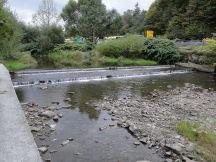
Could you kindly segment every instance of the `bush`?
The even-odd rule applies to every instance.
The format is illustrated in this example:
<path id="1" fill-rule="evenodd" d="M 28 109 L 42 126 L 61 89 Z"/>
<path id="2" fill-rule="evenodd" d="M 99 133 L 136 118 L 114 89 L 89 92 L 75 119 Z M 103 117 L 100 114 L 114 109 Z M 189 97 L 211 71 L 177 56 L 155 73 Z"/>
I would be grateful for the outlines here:
<path id="1" fill-rule="evenodd" d="M 30 52 L 18 52 L 20 53 L 16 53 L 12 56 L 14 57 L 9 60 L 3 61 L 6 67 L 11 71 L 15 71 L 27 68 L 33 68 L 37 66 L 37 61 L 31 56 Z"/>
<path id="2" fill-rule="evenodd" d="M 180 55 L 178 49 L 176 45 L 173 41 L 166 39 L 146 38 L 144 42 L 143 54 L 143 58 L 146 59 L 154 60 L 158 62 L 159 63 L 166 64 L 170 64 L 176 62 L 180 59 Z"/>
<path id="3" fill-rule="evenodd" d="M 132 35 L 130 35 L 125 38 L 115 40 L 111 40 L 104 43 L 102 43 L 97 46 L 96 45 L 96 50 L 102 55 L 104 56 L 117 58 L 121 56 L 128 58 L 137 58 L 141 57 L 143 48 L 144 40 L 144 38 L 138 36 Z"/>
<path id="4" fill-rule="evenodd" d="M 96 49 L 100 54 L 104 56 L 117 58 L 121 56 L 122 56 L 126 58 L 133 58 L 131 59 L 139 58 L 157 61 L 158 63 L 167 64 L 173 63 L 179 60 L 180 59 L 180 55 L 179 54 L 178 49 L 173 41 L 165 39 L 148 38 L 146 39 L 138 36 L 132 35 L 129 36 L 118 40 L 114 40 L 103 43 L 97 46 Z"/>
<path id="5" fill-rule="evenodd" d="M 53 50 L 54 52 L 58 52 L 66 50 L 79 51 L 83 51 L 83 52 L 87 51 L 87 44 L 85 43 L 78 43 L 74 42 L 76 43 L 66 43 L 57 45 Z"/>
<path id="6" fill-rule="evenodd" d="M 55 67 L 83 67 L 87 65 L 87 64 L 91 64 L 89 63 L 89 59 L 88 56 L 85 55 L 79 51 L 63 51 L 60 53 L 50 53 L 48 56 L 49 60 L 53 63 Z"/>
<path id="7" fill-rule="evenodd" d="M 211 65 L 215 63 L 216 63 L 216 39 L 204 39 L 204 40 L 207 44 L 207 45 L 203 47 L 202 52 L 203 56 L 201 58 L 204 64 L 211 64 Z"/>

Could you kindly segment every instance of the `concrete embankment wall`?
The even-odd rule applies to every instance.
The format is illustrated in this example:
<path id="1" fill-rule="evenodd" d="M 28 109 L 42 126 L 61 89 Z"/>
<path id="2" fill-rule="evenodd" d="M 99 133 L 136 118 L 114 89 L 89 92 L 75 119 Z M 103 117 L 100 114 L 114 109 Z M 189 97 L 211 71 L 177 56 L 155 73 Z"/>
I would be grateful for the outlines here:
<path id="1" fill-rule="evenodd" d="M 207 65 L 202 65 L 189 62 L 187 63 L 176 63 L 176 65 L 183 67 L 192 68 L 197 70 L 198 71 L 210 73 L 215 73 L 216 71 L 216 67 L 211 66 Z"/>
<path id="2" fill-rule="evenodd" d="M 12 84 L 10 76 L 8 70 L 0 63 L 0 162 L 42 162 L 41 158 L 34 140 L 29 127 L 23 111 L 21 107 Z"/>

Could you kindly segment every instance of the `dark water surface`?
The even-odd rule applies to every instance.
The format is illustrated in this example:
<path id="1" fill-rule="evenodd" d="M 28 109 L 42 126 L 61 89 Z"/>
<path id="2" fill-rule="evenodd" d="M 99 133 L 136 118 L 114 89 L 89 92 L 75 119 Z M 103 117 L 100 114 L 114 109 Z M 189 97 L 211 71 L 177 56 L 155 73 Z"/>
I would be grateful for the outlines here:
<path id="1" fill-rule="evenodd" d="M 71 109 L 61 109 L 55 112 L 64 114 L 57 124 L 56 131 L 49 137 L 42 141 L 36 139 L 37 145 L 50 144 L 49 150 L 57 150 L 57 152 L 52 154 L 46 154 L 42 157 L 45 159 L 50 159 L 54 162 L 74 162 L 78 161 L 83 162 L 100 162 L 104 161 L 109 162 L 135 162 L 141 160 L 148 160 L 152 162 L 157 162 L 164 161 L 157 153 L 156 155 L 154 149 L 148 149 L 145 145 L 135 146 L 133 143 L 137 140 L 132 136 L 125 129 L 117 127 L 109 127 L 109 124 L 116 122 L 111 120 L 111 116 L 104 111 L 98 112 L 87 103 L 95 102 L 102 99 L 106 96 L 110 96 L 116 99 L 121 99 L 130 95 L 138 95 L 145 96 L 154 89 L 169 90 L 166 86 L 170 85 L 174 88 L 177 86 L 182 86 L 186 83 L 193 83 L 201 86 L 205 88 L 214 88 L 216 91 L 216 77 L 210 74 L 195 72 L 174 68 L 168 69 L 159 68 L 150 70 L 149 69 L 123 70 L 114 71 L 116 76 L 123 73 L 124 75 L 128 74 L 127 77 L 106 78 L 101 80 L 99 76 L 102 75 L 104 76 L 114 74 L 109 71 L 93 72 L 67 72 L 67 70 L 63 73 L 59 72 L 37 73 L 22 74 L 22 73 L 17 74 L 14 79 L 16 90 L 20 102 L 36 102 L 41 106 L 46 106 L 50 104 L 54 101 L 60 102 L 60 107 L 69 104 L 73 105 Z M 23 86 L 22 82 L 38 81 L 42 79 L 45 80 L 55 80 L 62 79 L 62 84 L 44 84 L 41 86 L 48 86 L 48 89 L 40 89 L 41 85 L 35 84 L 26 84 Z M 61 143 L 69 137 L 75 139 L 67 145 L 62 148 Z M 76 82 L 70 82 L 64 81 L 65 78 L 73 78 L 86 78 L 84 79 L 77 79 Z M 69 97 L 72 101 L 68 103 L 63 100 Z M 108 128 L 99 132 L 99 128 L 104 127 L 105 126 Z M 67 94 L 67 92 L 76 92 L 72 96 Z M 141 73 L 149 75 L 136 75 Z M 98 79 L 90 79 L 94 77 Z"/>

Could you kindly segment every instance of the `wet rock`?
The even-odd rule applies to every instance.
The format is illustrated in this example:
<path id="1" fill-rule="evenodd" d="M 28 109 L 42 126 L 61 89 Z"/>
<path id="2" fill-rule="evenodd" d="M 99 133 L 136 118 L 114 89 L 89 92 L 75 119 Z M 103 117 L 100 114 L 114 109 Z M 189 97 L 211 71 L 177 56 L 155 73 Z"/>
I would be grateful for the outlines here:
<path id="1" fill-rule="evenodd" d="M 54 104 L 59 105 L 60 103 L 56 101 L 53 101 L 52 104 Z"/>
<path id="2" fill-rule="evenodd" d="M 166 152 L 165 155 L 166 157 L 170 157 L 172 154 L 172 152 L 168 151 L 170 152 Z"/>
<path id="3" fill-rule="evenodd" d="M 173 160 L 171 159 L 166 159 L 165 162 L 173 162 Z"/>
<path id="4" fill-rule="evenodd" d="M 71 95 L 75 94 L 75 92 L 67 92 L 67 94 Z"/>
<path id="5" fill-rule="evenodd" d="M 68 138 L 69 141 L 73 141 L 75 139 L 71 138 Z"/>
<path id="6" fill-rule="evenodd" d="M 68 109 L 72 107 L 72 105 L 67 105 L 69 106 L 64 106 L 61 108 Z"/>
<path id="7" fill-rule="evenodd" d="M 71 102 L 71 98 L 67 98 L 63 100 L 66 102 Z"/>
<path id="8" fill-rule="evenodd" d="M 134 142 L 134 145 L 140 145 L 140 142 L 136 141 L 138 142 Z"/>
<path id="9" fill-rule="evenodd" d="M 34 132 L 39 132 L 41 128 L 37 127 L 31 127 L 31 131 Z"/>
<path id="10" fill-rule="evenodd" d="M 166 148 L 171 150 L 175 153 L 179 155 L 180 155 L 182 151 L 182 147 L 180 145 L 176 144 L 166 144 L 165 146 Z"/>
<path id="11" fill-rule="evenodd" d="M 66 140 L 62 142 L 61 145 L 64 146 L 68 144 L 69 144 L 70 141 L 68 140 Z"/>
<path id="12" fill-rule="evenodd" d="M 56 153 L 58 151 L 56 150 L 51 150 L 50 153 Z"/>
<path id="13" fill-rule="evenodd" d="M 58 114 L 58 117 L 61 118 L 63 117 L 63 114 Z"/>
<path id="14" fill-rule="evenodd" d="M 51 162 L 51 159 L 47 159 L 44 161 L 48 162 Z"/>
<path id="15" fill-rule="evenodd" d="M 108 125 L 111 127 L 114 127 L 115 125 L 115 123 L 113 123 Z"/>
<path id="16" fill-rule="evenodd" d="M 144 144 L 147 144 L 148 142 L 148 138 L 141 138 L 139 141 Z"/>
<path id="17" fill-rule="evenodd" d="M 139 162 L 151 162 L 149 161 L 143 160 L 141 161 L 136 161 Z"/>
<path id="18" fill-rule="evenodd" d="M 48 150 L 48 148 L 46 147 L 41 147 L 37 149 L 42 153 L 46 153 Z"/>
<path id="19" fill-rule="evenodd" d="M 183 162 L 198 162 L 193 160 L 192 160 L 184 156 L 182 158 Z"/>
<path id="20" fill-rule="evenodd" d="M 49 127 L 50 127 L 52 131 L 54 131 L 56 127 L 56 124 L 50 124 Z"/>
<path id="21" fill-rule="evenodd" d="M 132 133 L 136 133 L 134 132 L 138 131 L 138 129 L 135 124 L 130 124 L 129 129 Z"/>
<path id="22" fill-rule="evenodd" d="M 168 85 L 167 88 L 171 89 L 173 87 L 170 85 Z"/>
<path id="23" fill-rule="evenodd" d="M 48 111 L 48 110 L 43 112 L 39 115 L 45 117 L 50 118 L 54 117 L 56 114 L 54 112 L 50 111 Z"/>
<path id="24" fill-rule="evenodd" d="M 53 121 L 58 122 L 59 119 L 57 115 L 53 117 Z"/>
<path id="25" fill-rule="evenodd" d="M 102 131 L 108 128 L 106 127 L 102 127 L 98 129 L 101 131 Z"/>

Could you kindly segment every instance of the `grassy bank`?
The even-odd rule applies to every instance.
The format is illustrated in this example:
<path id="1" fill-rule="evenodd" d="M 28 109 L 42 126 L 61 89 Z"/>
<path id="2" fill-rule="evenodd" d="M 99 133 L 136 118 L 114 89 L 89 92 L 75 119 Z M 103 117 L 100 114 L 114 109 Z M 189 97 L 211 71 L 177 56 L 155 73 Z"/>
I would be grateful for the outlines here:
<path id="1" fill-rule="evenodd" d="M 29 52 L 20 52 L 15 54 L 14 54 L 13 58 L 12 58 L 9 60 L 3 60 L 3 63 L 9 71 L 16 71 L 29 68 L 33 68 L 37 66 L 37 61 L 33 58 Z"/>
<path id="2" fill-rule="evenodd" d="M 216 135 L 214 131 L 215 131 L 216 127 L 216 121 L 213 122 L 207 126 L 202 126 L 198 123 L 192 123 L 188 121 L 181 121 L 176 124 L 176 127 L 179 133 L 183 135 L 185 137 L 192 142 L 196 143 L 198 145 L 196 153 L 198 154 L 198 156 L 208 161 L 216 162 Z"/>
<path id="3" fill-rule="evenodd" d="M 150 66 L 157 65 L 157 62 L 156 61 L 141 59 L 130 59 L 121 57 L 117 58 L 107 57 L 103 57 L 99 59 L 100 64 L 104 66 Z"/>
<path id="4" fill-rule="evenodd" d="M 16 71 L 28 68 L 32 67 L 31 66 L 30 64 L 25 64 L 15 60 L 7 60 L 9 61 L 5 61 L 4 64 L 6 68 L 10 71 Z"/>
<path id="5" fill-rule="evenodd" d="M 62 51 L 59 53 L 53 53 L 48 55 L 49 61 L 53 64 L 55 68 L 76 68 L 95 67 L 115 66 L 150 66 L 157 65 L 157 63 L 158 62 L 149 60 L 141 59 L 130 59 L 122 57 L 117 58 L 100 56 L 92 54 L 93 55 L 87 55 L 79 51 Z"/>

